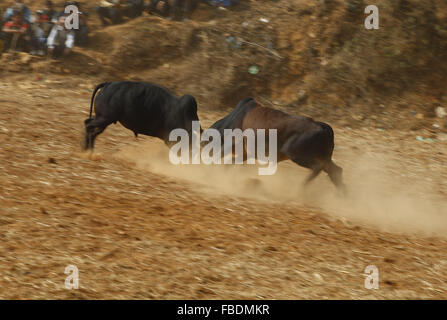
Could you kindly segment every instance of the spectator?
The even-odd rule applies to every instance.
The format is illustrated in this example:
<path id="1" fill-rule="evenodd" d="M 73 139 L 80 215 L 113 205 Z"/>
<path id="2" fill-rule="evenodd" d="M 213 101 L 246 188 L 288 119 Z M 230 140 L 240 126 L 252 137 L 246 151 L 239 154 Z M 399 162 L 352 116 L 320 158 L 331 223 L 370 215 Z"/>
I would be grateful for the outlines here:
<path id="1" fill-rule="evenodd" d="M 3 51 L 4 47 L 3 36 L 2 31 L 0 28 L 0 56 Z M 3 18 L 3 12 L 1 7 L 0 10 L 0 27 L 2 27 L 4 25 Z"/>
<path id="2" fill-rule="evenodd" d="M 23 16 L 25 21 L 29 23 L 30 21 L 31 16 L 31 12 L 29 8 L 22 2 L 24 1 L 16 0 L 15 0 L 11 7 L 7 8 L 7 9 L 4 15 L 4 20 L 8 21 L 12 18 L 14 11 L 18 11 L 22 13 Z"/>
<path id="3" fill-rule="evenodd" d="M 121 9 L 122 11 L 124 5 L 124 1 L 122 0 L 102 0 L 100 5 L 97 9 L 97 12 L 101 21 L 103 24 L 105 26 L 109 24 L 108 19 L 113 24 L 117 24 L 121 21 L 122 17 L 122 14 Z"/>
<path id="4" fill-rule="evenodd" d="M 3 16 L 3 11 L 1 7 L 0 9 L 0 26 L 3 26 L 5 22 L 4 23 Z M 1 35 L 2 33 L 0 29 L 0 31 L 0 38 L 1 40 Z M 1 53 L 1 49 L 0 51 Z"/>
<path id="5" fill-rule="evenodd" d="M 144 4 L 144 0 L 128 0 L 128 9 L 126 14 L 130 19 L 135 18 L 141 16 L 144 10 L 145 5 Z"/>
<path id="6" fill-rule="evenodd" d="M 57 22 L 53 27 L 47 40 L 48 52 L 53 58 L 58 58 L 62 56 L 70 54 L 74 44 L 75 36 L 73 30 L 65 30 L 65 24 L 66 16 L 60 16 Z"/>
<path id="7" fill-rule="evenodd" d="M 113 24 L 117 24 L 121 22 L 123 17 L 127 17 L 131 19 L 140 16 L 143 12 L 145 8 L 144 0 L 102 0 L 100 5 L 97 9 L 98 15 L 104 26 L 108 25 L 109 21 Z"/>
<path id="8" fill-rule="evenodd" d="M 24 22 L 23 13 L 19 11 L 14 11 L 11 17 L 11 20 L 5 23 L 2 30 L 3 31 L 4 45 L 6 50 L 11 49 L 19 51 L 23 51 L 28 52 L 31 38 L 29 34 L 30 32 L 30 28 L 29 24 L 25 21 Z"/>
<path id="9" fill-rule="evenodd" d="M 205 0 L 210 4 L 215 6 L 228 7 L 236 4 L 240 1 L 238 0 Z"/>
<path id="10" fill-rule="evenodd" d="M 167 17 L 169 15 L 170 11 L 170 4 L 168 0 L 151 0 L 147 7 L 148 10 L 150 14 L 156 14 Z"/>
<path id="11" fill-rule="evenodd" d="M 37 12 L 34 21 L 31 25 L 31 50 L 30 54 L 43 56 L 45 53 L 46 44 L 46 40 L 47 34 L 46 34 L 44 29 L 45 25 L 45 20 L 41 18 L 43 17 L 41 13 Z"/>
<path id="12" fill-rule="evenodd" d="M 173 0 L 172 10 L 171 14 L 171 18 L 175 20 L 179 19 L 183 14 L 183 20 L 186 21 L 190 20 L 191 15 L 197 4 L 196 0 Z"/>
<path id="13" fill-rule="evenodd" d="M 75 45 L 78 46 L 86 46 L 88 42 L 89 27 L 88 26 L 88 16 L 89 16 L 87 12 L 83 12 L 79 3 L 75 1 L 76 2 L 67 3 L 66 2 L 65 7 L 69 5 L 73 5 L 77 7 L 79 16 L 79 29 L 75 29 L 74 31 L 75 35 Z"/>
<path id="14" fill-rule="evenodd" d="M 43 10 L 40 10 L 41 14 L 41 21 L 49 24 L 54 23 L 58 20 L 57 19 L 58 14 L 56 10 L 54 10 L 53 2 L 50 0 L 49 0 L 45 2 L 45 5 Z"/>

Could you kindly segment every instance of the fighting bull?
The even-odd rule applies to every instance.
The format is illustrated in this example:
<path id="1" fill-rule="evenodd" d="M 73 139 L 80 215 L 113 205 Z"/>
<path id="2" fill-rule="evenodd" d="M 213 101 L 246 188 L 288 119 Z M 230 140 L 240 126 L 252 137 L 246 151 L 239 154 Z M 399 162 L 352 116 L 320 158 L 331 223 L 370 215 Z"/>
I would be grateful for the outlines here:
<path id="1" fill-rule="evenodd" d="M 294 115 L 270 108 L 261 106 L 252 98 L 246 98 L 240 102 L 232 112 L 212 125 L 211 128 L 218 130 L 222 138 L 222 146 L 224 142 L 225 131 L 239 129 L 243 131 L 248 129 L 257 130 L 262 129 L 266 130 L 277 129 L 276 149 L 278 162 L 289 159 L 299 165 L 312 170 L 312 173 L 306 179 L 305 184 L 309 183 L 323 171 L 327 173 L 333 183 L 341 190 L 345 193 L 347 189 L 342 181 L 342 168 L 338 166 L 333 162 L 332 157 L 334 146 L 334 133 L 332 128 L 328 124 L 314 120 L 308 117 Z M 238 143 L 247 143 L 245 139 Z M 268 151 L 268 141 L 266 147 Z M 259 154 L 254 151 L 254 155 Z M 243 156 L 247 157 L 247 153 Z M 247 148 L 244 148 L 246 153 Z"/>
<path id="2" fill-rule="evenodd" d="M 124 81 L 125 82 L 105 82 L 98 85 L 92 94 L 89 118 L 85 120 L 85 137 L 83 141 L 83 149 L 93 149 L 95 140 L 110 124 L 119 122 L 128 129 L 134 132 L 135 136 L 140 134 L 159 138 L 170 146 L 169 135 L 172 130 L 179 128 L 184 129 L 191 135 L 192 127 L 192 121 L 198 121 L 196 98 L 190 95 L 178 97 L 162 87 L 152 83 Z M 92 117 L 93 107 L 95 112 L 95 117 Z"/>

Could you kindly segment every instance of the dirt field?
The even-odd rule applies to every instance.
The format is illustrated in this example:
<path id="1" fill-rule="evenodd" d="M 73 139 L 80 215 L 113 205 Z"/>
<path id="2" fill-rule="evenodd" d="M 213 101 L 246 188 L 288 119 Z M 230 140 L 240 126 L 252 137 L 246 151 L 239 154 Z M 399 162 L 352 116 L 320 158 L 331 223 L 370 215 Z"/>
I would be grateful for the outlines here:
<path id="1" fill-rule="evenodd" d="M 260 298 L 283 299 L 322 298 L 446 298 L 447 247 L 446 194 L 446 142 L 429 143 L 419 142 L 409 134 L 391 131 L 335 129 L 337 146 L 334 159 L 344 168 L 350 193 L 347 199 L 339 198 L 326 176 L 321 175 L 308 191 L 298 188 L 308 172 L 289 163 L 280 164 L 277 175 L 267 179 L 259 179 L 254 168 L 169 167 L 165 146 L 155 139 L 135 137 L 119 125 L 109 127 L 98 140 L 96 153 L 92 155 L 80 153 L 79 144 L 83 119 L 87 117 L 90 94 L 83 79 L 71 78 L 69 87 L 62 77 L 52 76 L 35 83 L 22 76 L 16 76 L 0 82 L 0 131 L 1 151 L 0 202 L 1 298 L 142 298 L 147 299 L 184 298 Z M 64 288 L 64 268 L 70 264 L 77 265 L 80 273 L 80 289 L 70 291 Z M 375 264 L 380 270 L 380 290 L 364 289 L 364 268 Z M 223 113 L 201 112 L 200 116 L 205 127 Z"/>
<path id="2" fill-rule="evenodd" d="M 80 1 L 91 15 L 91 44 L 86 48 L 75 48 L 73 55 L 62 62 L 21 54 L 2 54 L 0 64 L 0 299 L 317 299 L 402 299 L 447 299 L 447 117 L 437 117 L 434 111 L 439 105 L 447 109 L 446 81 L 447 9 L 444 1 L 432 1 L 430 7 L 421 1 L 409 0 L 412 9 L 396 7 L 405 2 L 377 1 L 383 12 L 381 32 L 369 33 L 362 27 L 363 2 L 358 0 L 313 2 L 298 0 L 246 1 L 233 10 L 214 10 L 202 4 L 189 23 L 168 21 L 148 15 L 107 28 L 100 27 L 91 1 Z M 225 114 L 239 99 L 251 95 L 264 104 L 295 114 L 307 115 L 329 123 L 335 130 L 334 162 L 343 167 L 349 194 L 341 198 L 324 173 L 305 190 L 301 186 L 308 172 L 290 162 L 281 163 L 275 176 L 259 177 L 255 166 L 170 166 L 167 149 L 161 141 L 146 137 L 136 138 L 120 125 L 112 125 L 97 139 L 95 154 L 80 152 L 80 143 L 93 89 L 99 82 L 124 79 L 154 81 L 179 94 L 192 93 L 199 101 L 199 116 L 204 129 Z M 64 269 L 70 264 L 79 267 L 80 290 L 66 290 Z M 371 264 L 379 268 L 380 290 L 366 290 L 364 269 Z M 247 73 L 251 65 L 259 68 L 258 75 Z M 36 10 L 43 1 L 34 1 L 31 7 Z"/>

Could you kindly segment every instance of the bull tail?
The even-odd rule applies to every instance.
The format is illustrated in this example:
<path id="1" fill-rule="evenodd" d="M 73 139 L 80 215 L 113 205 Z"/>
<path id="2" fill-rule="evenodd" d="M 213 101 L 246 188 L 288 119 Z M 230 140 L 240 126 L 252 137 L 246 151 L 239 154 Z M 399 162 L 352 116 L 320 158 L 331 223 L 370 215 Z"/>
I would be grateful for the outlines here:
<path id="1" fill-rule="evenodd" d="M 96 86 L 94 90 L 92 95 L 91 102 L 90 110 L 89 119 L 92 119 L 93 106 L 96 94 L 99 90 L 100 89 L 106 86 L 110 82 L 104 82 Z"/>

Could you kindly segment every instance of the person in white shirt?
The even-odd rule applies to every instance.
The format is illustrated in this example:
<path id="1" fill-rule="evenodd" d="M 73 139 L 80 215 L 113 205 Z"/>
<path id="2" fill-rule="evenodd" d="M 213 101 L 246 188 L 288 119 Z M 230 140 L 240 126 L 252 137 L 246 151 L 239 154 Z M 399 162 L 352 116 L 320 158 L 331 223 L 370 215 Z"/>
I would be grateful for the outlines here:
<path id="1" fill-rule="evenodd" d="M 65 24 L 66 16 L 60 16 L 57 22 L 51 30 L 47 40 L 48 53 L 54 58 L 57 58 L 66 55 L 70 53 L 73 47 L 75 38 L 74 31 L 65 29 Z"/>

